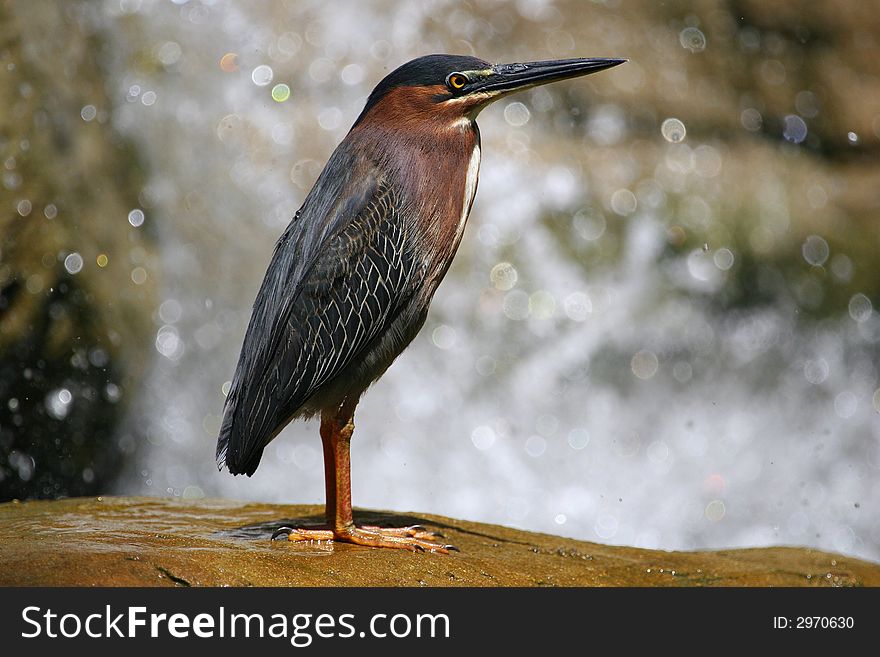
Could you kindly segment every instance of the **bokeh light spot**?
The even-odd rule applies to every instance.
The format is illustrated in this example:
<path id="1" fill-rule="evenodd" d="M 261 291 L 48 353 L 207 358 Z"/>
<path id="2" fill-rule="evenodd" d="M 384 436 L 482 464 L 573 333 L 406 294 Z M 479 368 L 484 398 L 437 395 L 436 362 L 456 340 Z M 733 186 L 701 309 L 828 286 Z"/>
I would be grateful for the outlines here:
<path id="1" fill-rule="evenodd" d="M 237 72 L 239 68 L 237 64 L 238 54 L 230 52 L 223 55 L 219 61 L 219 65 L 222 70 L 227 73 Z"/>
<path id="2" fill-rule="evenodd" d="M 686 27 L 679 33 L 679 41 L 682 47 L 694 53 L 703 51 L 706 47 L 707 41 L 703 32 L 696 27 Z"/>
<path id="3" fill-rule="evenodd" d="M 64 263 L 65 270 L 71 275 L 79 273 L 82 269 L 84 262 L 82 257 L 79 253 L 75 252 L 66 256 Z"/>
<path id="4" fill-rule="evenodd" d="M 290 98 L 291 92 L 290 88 L 287 84 L 281 83 L 275 85 L 272 90 L 271 95 L 274 101 L 281 103 L 284 102 Z"/>
<path id="5" fill-rule="evenodd" d="M 808 131 L 807 125 L 802 118 L 796 115 L 787 115 L 784 119 L 783 136 L 787 141 L 798 144 L 804 141 L 807 135 Z"/>
<path id="6" fill-rule="evenodd" d="M 705 507 L 705 517 L 713 522 L 718 522 L 725 516 L 726 510 L 724 502 L 720 500 L 713 500 Z"/>
<path id="7" fill-rule="evenodd" d="M 657 373 L 659 366 L 658 358 L 654 352 L 647 350 L 640 350 L 631 358 L 631 369 L 634 375 L 640 379 L 645 380 L 651 379 Z"/>
<path id="8" fill-rule="evenodd" d="M 136 227 L 140 227 L 144 222 L 145 218 L 145 214 L 141 209 L 135 208 L 129 212 L 128 217 L 128 221 L 131 226 Z"/>
<path id="9" fill-rule="evenodd" d="M 258 86 L 266 86 L 271 83 L 274 76 L 274 70 L 269 66 L 264 64 L 256 67 L 252 70 L 251 78 L 254 84 Z"/>
<path id="10" fill-rule="evenodd" d="M 501 262 L 492 267 L 490 274 L 490 281 L 495 288 L 502 291 L 507 291 L 511 289 L 516 285 L 518 278 L 518 274 L 513 265 L 507 262 Z"/>
<path id="11" fill-rule="evenodd" d="M 661 123 L 661 134 L 669 143 L 678 143 L 684 140 L 686 136 L 686 128 L 683 122 L 676 118 L 668 118 Z"/>
<path id="12" fill-rule="evenodd" d="M 472 442 L 477 449 L 483 451 L 490 449 L 496 440 L 496 435 L 494 430 L 490 426 L 482 425 L 477 427 L 472 431 L 471 436 Z"/>
<path id="13" fill-rule="evenodd" d="M 828 258 L 830 253 L 830 249 L 826 240 L 817 235 L 811 235 L 807 237 L 802 246 L 802 254 L 805 260 L 811 265 L 816 266 L 820 266 L 824 264 Z"/>

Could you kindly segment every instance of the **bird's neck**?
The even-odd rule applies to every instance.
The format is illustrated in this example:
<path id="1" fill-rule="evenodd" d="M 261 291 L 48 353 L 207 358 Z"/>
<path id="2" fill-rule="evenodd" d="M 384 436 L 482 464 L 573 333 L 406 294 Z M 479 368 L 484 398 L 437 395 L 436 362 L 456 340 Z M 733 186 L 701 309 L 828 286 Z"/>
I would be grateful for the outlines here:
<path id="1" fill-rule="evenodd" d="M 411 227 L 420 233 L 424 244 L 432 245 L 426 264 L 426 276 L 440 280 L 445 273 L 459 245 L 477 188 L 481 153 L 479 129 L 474 121 L 464 118 L 441 123 L 435 119 L 418 125 L 408 122 L 390 129 L 370 124 L 360 124 L 356 129 L 360 134 L 354 136 L 361 141 L 401 195 L 406 208 L 405 219 L 413 223 Z"/>

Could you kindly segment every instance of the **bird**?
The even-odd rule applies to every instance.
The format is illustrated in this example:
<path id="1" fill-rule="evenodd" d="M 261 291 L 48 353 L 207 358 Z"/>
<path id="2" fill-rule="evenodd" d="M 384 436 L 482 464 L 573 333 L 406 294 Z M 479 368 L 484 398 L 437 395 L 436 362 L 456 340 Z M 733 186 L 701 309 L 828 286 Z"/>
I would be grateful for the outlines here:
<path id="1" fill-rule="evenodd" d="M 447 553 L 456 549 L 422 526 L 388 527 L 354 524 L 350 477 L 350 452 L 355 410 L 366 389 L 382 375 L 422 328 L 433 297 L 459 247 L 477 189 L 481 155 L 477 115 L 490 104 L 520 90 L 606 70 L 628 60 L 616 58 L 586 58 L 495 64 L 467 55 L 431 54 L 414 59 L 393 70 L 372 90 L 361 113 L 334 152 L 277 243 L 258 292 L 225 402 L 216 453 L 217 466 L 235 474 L 253 475 L 268 444 L 293 420 L 320 417 L 326 496 L 324 526 L 281 527 L 272 535 L 294 541 L 331 541 L 367 546 Z"/>

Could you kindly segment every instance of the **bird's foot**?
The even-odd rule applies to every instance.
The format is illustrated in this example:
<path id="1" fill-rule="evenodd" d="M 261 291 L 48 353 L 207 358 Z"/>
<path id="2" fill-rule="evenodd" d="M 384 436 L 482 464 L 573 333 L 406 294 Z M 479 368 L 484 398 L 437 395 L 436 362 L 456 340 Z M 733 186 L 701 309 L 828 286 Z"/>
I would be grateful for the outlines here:
<path id="1" fill-rule="evenodd" d="M 296 542 L 313 541 L 329 541 L 342 542 L 365 546 L 404 549 L 421 552 L 436 552 L 447 554 L 451 551 L 460 551 L 454 546 L 434 541 L 443 535 L 427 531 L 423 526 L 416 525 L 407 527 L 391 528 L 372 526 L 355 526 L 341 529 L 319 528 L 304 528 L 282 527 L 273 532 L 273 539 L 286 535 L 288 540 Z"/>

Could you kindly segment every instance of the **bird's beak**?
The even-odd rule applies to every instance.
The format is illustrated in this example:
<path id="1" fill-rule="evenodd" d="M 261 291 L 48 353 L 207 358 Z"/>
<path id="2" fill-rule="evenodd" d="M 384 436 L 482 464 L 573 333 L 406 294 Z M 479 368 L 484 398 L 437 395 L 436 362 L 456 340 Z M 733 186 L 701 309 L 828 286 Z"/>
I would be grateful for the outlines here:
<path id="1" fill-rule="evenodd" d="M 626 59 L 610 58 L 588 58 L 586 59 L 570 59 L 495 65 L 481 81 L 474 85 L 473 91 L 488 92 L 497 97 L 532 87 L 566 79 L 588 75 L 619 65 L 627 61 Z"/>

